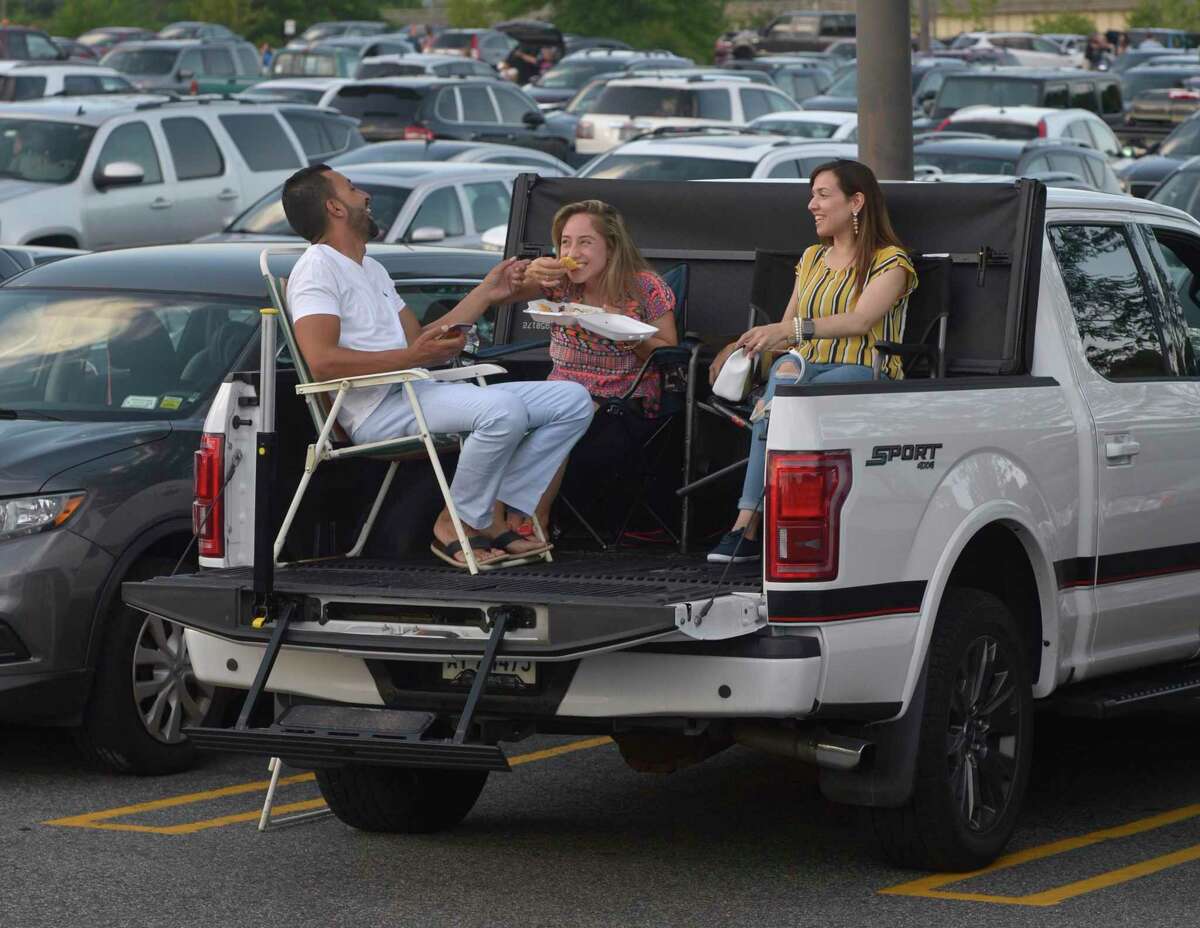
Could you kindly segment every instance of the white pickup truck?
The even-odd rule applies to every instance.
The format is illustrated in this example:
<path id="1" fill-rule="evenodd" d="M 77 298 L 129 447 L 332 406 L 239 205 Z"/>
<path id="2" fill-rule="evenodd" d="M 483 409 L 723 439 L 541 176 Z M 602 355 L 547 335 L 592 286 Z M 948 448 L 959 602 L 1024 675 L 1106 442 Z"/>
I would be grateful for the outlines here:
<path id="1" fill-rule="evenodd" d="M 816 763 L 828 798 L 869 807 L 885 855 L 904 866 L 970 870 L 997 857 L 1012 833 L 1029 776 L 1035 706 L 1098 717 L 1159 705 L 1200 691 L 1200 581 L 1200 225 L 1183 213 L 1147 201 L 1016 183 L 884 186 L 893 218 L 923 273 L 901 350 L 911 366 L 905 380 L 781 389 L 770 410 L 763 565 L 725 570 L 671 548 L 584 554 L 560 549 L 554 563 L 466 575 L 403 552 L 422 548 L 438 501 L 426 462 L 403 470 L 379 545 L 358 559 L 330 558 L 361 516 L 360 486 L 378 478 L 368 465 L 336 465 L 310 490 L 268 597 L 255 589 L 252 467 L 259 414 L 256 371 L 230 377 L 208 416 L 205 465 L 228 481 L 217 507 L 211 481 L 199 510 L 214 515 L 199 573 L 125 585 L 126 602 L 185 626 L 196 675 L 213 684 L 274 693 L 278 716 L 271 726 L 192 730 L 200 746 L 274 755 L 315 771 L 333 813 L 360 829 L 411 832 L 450 827 L 467 815 L 490 771 L 508 769 L 498 744 L 538 733 L 611 734 L 632 766 L 661 770 L 699 760 L 735 742 Z M 619 206 L 651 261 L 689 265 L 683 325 L 713 346 L 745 326 L 747 295 L 758 291 L 775 250 L 794 255 L 812 240 L 804 184 L 687 185 L 521 177 L 514 199 L 508 252 L 545 243 L 552 214 L 560 203 L 595 195 Z M 710 415 L 689 392 L 685 481 L 744 453 L 745 433 Z M 281 472 L 270 489 L 279 502 L 290 497 L 306 444 L 314 440 L 282 367 L 278 374 Z M 736 488 L 727 482 L 691 499 L 692 546 L 730 517 Z M 530 334 L 511 307 L 497 321 L 498 343 Z M 526 375 L 545 368 L 544 351 L 522 351 L 504 364 Z"/>

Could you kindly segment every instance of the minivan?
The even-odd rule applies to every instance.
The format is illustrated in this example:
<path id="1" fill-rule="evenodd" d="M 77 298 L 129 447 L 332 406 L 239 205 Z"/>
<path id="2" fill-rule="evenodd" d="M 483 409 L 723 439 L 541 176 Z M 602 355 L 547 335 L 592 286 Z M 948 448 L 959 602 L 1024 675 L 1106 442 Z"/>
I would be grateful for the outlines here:
<path id="1" fill-rule="evenodd" d="M 1096 113 L 1112 126 L 1121 125 L 1124 113 L 1121 84 L 1117 78 L 1096 72 L 1067 69 L 1029 69 L 1007 68 L 1003 70 L 982 70 L 948 74 L 934 100 L 930 114 L 932 120 L 943 120 L 961 108 L 974 105 L 1011 106 L 1025 105 L 1052 108 L 1080 108 Z"/>

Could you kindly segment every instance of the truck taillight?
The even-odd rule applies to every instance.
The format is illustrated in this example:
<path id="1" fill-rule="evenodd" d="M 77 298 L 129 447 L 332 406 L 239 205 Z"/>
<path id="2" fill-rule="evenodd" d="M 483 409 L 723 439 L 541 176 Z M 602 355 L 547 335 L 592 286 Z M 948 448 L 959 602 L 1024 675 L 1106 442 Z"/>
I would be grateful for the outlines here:
<path id="1" fill-rule="evenodd" d="M 945 130 L 949 126 L 951 121 L 951 117 L 947 115 L 935 128 L 934 132 L 939 132 Z"/>
<path id="2" fill-rule="evenodd" d="M 410 140 L 433 141 L 435 138 L 434 132 L 425 126 L 418 124 L 413 124 L 404 128 L 403 136 L 405 140 Z"/>
<path id="3" fill-rule="evenodd" d="M 594 126 L 589 120 L 581 120 L 576 127 L 575 134 L 577 139 L 592 139 L 596 136 Z"/>
<path id="4" fill-rule="evenodd" d="M 212 433 L 203 433 L 200 448 L 194 455 L 194 482 L 193 529 L 198 539 L 198 550 L 201 557 L 220 558 L 224 556 L 224 537 L 222 491 L 224 468 L 224 435 Z"/>
<path id="5" fill-rule="evenodd" d="M 472 36 L 469 57 L 479 60 L 481 56 L 479 36 L 477 34 Z"/>
<path id="6" fill-rule="evenodd" d="M 767 528 L 767 555 L 766 576 L 769 581 L 826 581 L 835 579 L 838 573 L 839 523 L 841 509 L 851 487 L 851 460 L 849 451 L 826 452 L 768 452 L 766 498 Z"/>

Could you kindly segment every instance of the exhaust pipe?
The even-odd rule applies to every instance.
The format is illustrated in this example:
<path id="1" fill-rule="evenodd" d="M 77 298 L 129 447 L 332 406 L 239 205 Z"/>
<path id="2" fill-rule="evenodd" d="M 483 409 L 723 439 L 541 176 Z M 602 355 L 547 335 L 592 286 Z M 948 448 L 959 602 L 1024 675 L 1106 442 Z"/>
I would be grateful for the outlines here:
<path id="1" fill-rule="evenodd" d="M 857 769 L 873 748 L 872 742 L 823 732 L 817 733 L 799 731 L 775 726 L 745 724 L 735 727 L 734 740 L 742 745 L 776 755 L 799 760 L 824 768 L 843 771 Z"/>

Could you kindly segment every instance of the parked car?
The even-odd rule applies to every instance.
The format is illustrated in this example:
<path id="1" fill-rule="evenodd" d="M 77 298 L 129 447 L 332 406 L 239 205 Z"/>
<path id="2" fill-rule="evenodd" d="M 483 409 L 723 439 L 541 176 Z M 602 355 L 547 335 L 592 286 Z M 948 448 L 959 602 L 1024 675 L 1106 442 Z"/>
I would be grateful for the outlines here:
<path id="1" fill-rule="evenodd" d="M 580 119 L 576 133 L 576 151 L 581 155 L 596 155 L 649 130 L 665 126 L 688 127 L 703 125 L 743 125 L 755 118 L 769 113 L 795 110 L 796 102 L 775 87 L 754 85 L 736 80 L 710 81 L 700 78 L 651 80 L 635 77 L 609 81 L 587 115 Z"/>
<path id="2" fill-rule="evenodd" d="M 746 130 L 713 128 L 681 133 L 665 130 L 626 143 L 592 160 L 579 170 L 577 176 L 599 179 L 674 181 L 738 178 L 747 179 L 808 178 L 813 168 L 835 158 L 857 159 L 857 144 L 841 142 L 797 142 L 791 139 Z"/>
<path id="3" fill-rule="evenodd" d="M 53 43 L 66 54 L 66 59 L 74 62 L 97 63 L 100 56 L 93 47 L 66 37 L 51 36 Z"/>
<path id="4" fill-rule="evenodd" d="M 1200 157 L 1194 156 L 1181 163 L 1158 184 L 1147 196 L 1149 200 L 1187 212 L 1195 218 L 1200 218 Z"/>
<path id="5" fill-rule="evenodd" d="M 1087 35 L 1066 33 L 1041 33 L 1042 38 L 1053 42 L 1069 54 L 1081 54 L 1086 47 L 1088 39 Z"/>
<path id="6" fill-rule="evenodd" d="M 332 38 L 346 36 L 372 36 L 386 33 L 389 27 L 386 22 L 378 21 L 343 20 L 315 23 L 294 39 L 288 43 L 287 48 L 304 48 Z"/>
<path id="7" fill-rule="evenodd" d="M 426 75 L 436 77 L 473 77 L 499 79 L 499 74 L 492 66 L 483 61 L 442 54 L 386 54 L 362 57 L 353 76 L 359 80 L 376 78 Z"/>
<path id="8" fill-rule="evenodd" d="M 958 36 L 950 45 L 951 50 L 962 51 L 980 47 L 1000 48 L 1009 52 L 1021 66 L 1043 68 L 1077 68 L 1083 64 L 1082 52 L 1067 52 L 1058 44 L 1043 36 L 1033 33 L 1011 32 L 969 32 Z"/>
<path id="9" fill-rule="evenodd" d="M 914 109 L 926 109 L 927 101 L 934 100 L 948 74 L 965 73 L 971 69 L 970 65 L 958 59 L 923 56 L 913 59 L 911 74 L 911 91 Z M 826 91 L 803 102 L 804 109 L 839 110 L 849 112 L 858 112 L 858 71 L 856 66 L 843 72 Z"/>
<path id="10" fill-rule="evenodd" d="M 569 148 L 564 142 L 544 129 L 545 118 L 532 101 L 517 88 L 500 81 L 476 78 L 387 78 L 354 82 L 329 90 L 321 103 L 360 120 L 360 130 L 368 141 L 447 138 L 468 141 L 496 142 L 533 147 L 561 158 Z"/>
<path id="11" fill-rule="evenodd" d="M 289 102 L 317 105 L 325 95 L 329 89 L 350 82 L 345 78 L 315 77 L 294 77 L 289 78 L 266 80 L 252 86 L 238 94 L 238 98 L 252 101 Z"/>
<path id="12" fill-rule="evenodd" d="M 359 58 L 357 52 L 351 49 L 319 44 L 300 49 L 285 49 L 278 52 L 271 62 L 269 73 L 272 77 L 305 76 L 353 78 L 358 68 Z"/>
<path id="13" fill-rule="evenodd" d="M 1137 197 L 1145 197 L 1183 162 L 1200 154 L 1200 113 L 1189 118 L 1175 128 L 1158 144 L 1152 148 L 1150 153 L 1125 166 L 1118 172 L 1122 184 L 1129 193 Z"/>
<path id="14" fill-rule="evenodd" d="M 782 112 L 760 117 L 750 122 L 748 128 L 795 139 L 842 141 L 857 141 L 858 114 L 838 111 L 801 110 L 793 112 Z"/>
<path id="15" fill-rule="evenodd" d="M 369 164 L 343 165 L 336 167 L 359 189 L 370 195 L 372 212 L 380 228 L 380 242 L 432 244 L 460 247 L 478 247 L 484 231 L 508 220 L 513 181 L 520 173 L 535 173 L 560 177 L 557 170 L 548 168 L 533 172 L 529 167 L 438 161 L 410 161 Z M 282 210 L 282 184 L 265 195 L 220 232 L 196 240 L 202 243 L 241 241 L 300 241 Z"/>
<path id="16" fill-rule="evenodd" d="M 363 143 L 352 121 L 333 113 L 299 105 L 256 104 L 198 99 L 172 102 L 156 97 L 110 95 L 84 98 L 57 98 L 6 105 L 0 116 L 0 171 L 6 178 L 0 209 L 0 234 L 6 244 L 35 244 L 98 249 L 187 241 L 224 227 L 249 204 L 307 162 L 327 157 Z"/>
<path id="17" fill-rule="evenodd" d="M 126 41 L 141 41 L 155 38 L 154 31 L 138 27 L 101 27 L 87 31 L 78 36 L 76 41 L 93 49 L 99 58 L 116 46 Z"/>
<path id="18" fill-rule="evenodd" d="M 100 63 L 120 72 L 141 91 L 181 93 L 237 93 L 263 80 L 260 57 L 254 46 L 241 40 L 200 40 L 194 39 L 172 40 L 155 39 L 150 41 L 123 43 L 103 57 Z"/>
<path id="19" fill-rule="evenodd" d="M 169 24 L 156 34 L 156 38 L 171 40 L 222 40 L 229 41 L 242 39 L 223 24 L 194 21 L 180 21 Z"/>
<path id="20" fill-rule="evenodd" d="M 856 18 L 855 13 L 811 11 L 790 11 L 777 16 L 761 29 L 755 43 L 757 51 L 761 53 L 773 53 L 799 51 L 821 51 L 837 40 L 856 37 Z"/>
<path id="21" fill-rule="evenodd" d="M 420 46 L 404 32 L 389 32 L 366 37 L 353 37 L 353 47 L 358 51 L 360 58 L 387 55 L 413 55 L 419 53 Z M 343 45 L 350 47 L 351 36 L 325 40 L 322 44 Z"/>
<path id="22" fill-rule="evenodd" d="M 1131 48 L 1114 59 L 1108 70 L 1118 75 L 1122 75 L 1128 70 L 1161 57 L 1177 55 L 1177 49 L 1160 48 L 1144 49 Z"/>
<path id="23" fill-rule="evenodd" d="M 1121 84 L 1116 78 L 1105 73 L 1070 69 L 983 68 L 947 74 L 929 110 L 929 116 L 937 123 L 964 107 L 974 105 L 1012 106 L 1021 105 L 1066 109 L 1079 108 L 1096 112 L 1111 126 L 1120 126 L 1124 120 L 1124 108 Z"/>
<path id="24" fill-rule="evenodd" d="M 1064 138 L 1027 141 L 980 139 L 964 139 L 949 141 L 927 141 L 914 146 L 914 166 L 930 166 L 948 174 L 995 174 L 1025 176 L 1053 171 L 1072 173 L 1101 192 L 1120 194 L 1124 191 L 1107 157 L 1087 144 Z"/>
<path id="25" fill-rule="evenodd" d="M 0 246 L 0 281 L 7 280 L 34 267 L 38 267 L 64 258 L 87 253 L 85 250 L 45 246 Z"/>
<path id="26" fill-rule="evenodd" d="M 328 159 L 326 163 L 335 168 L 357 164 L 420 161 L 446 161 L 462 163 L 479 163 L 521 166 L 538 173 L 545 173 L 549 176 L 570 176 L 575 172 L 568 164 L 546 153 L 532 148 L 502 144 L 443 140 L 427 141 L 401 141 L 371 143 Z"/>
<path id="27" fill-rule="evenodd" d="M 1136 48 L 1145 41 L 1152 39 L 1162 47 L 1171 50 L 1178 50 L 1190 48 L 1195 46 L 1193 35 L 1181 29 L 1148 27 L 1139 27 L 1126 30 L 1126 34 L 1131 48 Z"/>
<path id="28" fill-rule="evenodd" d="M 515 40 L 501 32 L 491 29 L 447 29 L 436 36 L 429 51 L 473 58 L 484 61 L 495 67 L 502 63 L 517 45 Z"/>
<path id="29" fill-rule="evenodd" d="M 594 36 L 586 36 L 564 33 L 563 37 L 564 49 L 564 57 L 588 49 L 598 48 L 620 50 L 630 50 L 632 46 L 621 40 L 610 38 Z"/>
<path id="30" fill-rule="evenodd" d="M 1031 140 L 1039 138 L 1050 139 L 1066 138 L 1076 140 L 1101 152 L 1114 161 L 1123 158 L 1122 146 L 1108 124 L 1092 111 L 1079 109 L 1060 109 L 1026 106 L 997 107 L 981 105 L 966 107 L 955 112 L 940 124 L 942 130 L 974 131 L 1000 139 Z"/>
<path id="31" fill-rule="evenodd" d="M 604 47 L 588 49 L 569 55 L 525 86 L 524 90 L 542 107 L 564 106 L 583 86 L 598 75 L 628 70 L 633 65 L 646 62 L 661 64 L 668 61 L 677 62 L 680 67 L 691 66 L 692 61 L 665 51 L 637 51 Z"/>
<path id="32" fill-rule="evenodd" d="M 23 63 L 0 72 L 0 101 L 9 102 L 56 96 L 72 96 L 138 92 L 124 76 L 111 68 L 68 62 L 45 64 L 34 62 Z"/>
<path id="33" fill-rule="evenodd" d="M 729 60 L 727 67 L 734 71 L 767 73 L 776 85 L 798 103 L 826 92 L 834 79 L 832 68 L 824 60 L 813 58 L 804 58 L 779 55 L 746 60 Z"/>
<path id="34" fill-rule="evenodd" d="M 1126 72 L 1124 86 L 1127 103 L 1129 132 L 1146 127 L 1157 129 L 1178 124 L 1200 108 L 1200 59 L 1193 58 L 1190 64 L 1158 67 L 1150 63 Z"/>
<path id="35" fill-rule="evenodd" d="M 56 45 L 48 34 L 40 30 L 28 27 L 9 25 L 2 25 L 0 29 L 0 60 L 29 60 L 46 62 L 66 59 L 68 55 L 63 49 Z"/>
<path id="36" fill-rule="evenodd" d="M 180 628 L 123 607 L 119 590 L 125 580 L 170 573 L 179 561 L 194 564 L 192 501 L 193 460 L 210 400 L 221 381 L 256 352 L 259 309 L 268 300 L 255 245 L 138 248 L 76 257 L 37 267 L 0 288 L 0 575 L 0 720 L 77 726 L 87 753 L 113 768 L 146 774 L 170 773 L 190 765 L 195 752 L 180 729 L 218 715 L 222 701 L 193 675 Z M 453 303 L 493 266 L 498 256 L 454 250 L 371 245 L 367 252 L 384 264 L 410 308 L 425 313 Z"/>

